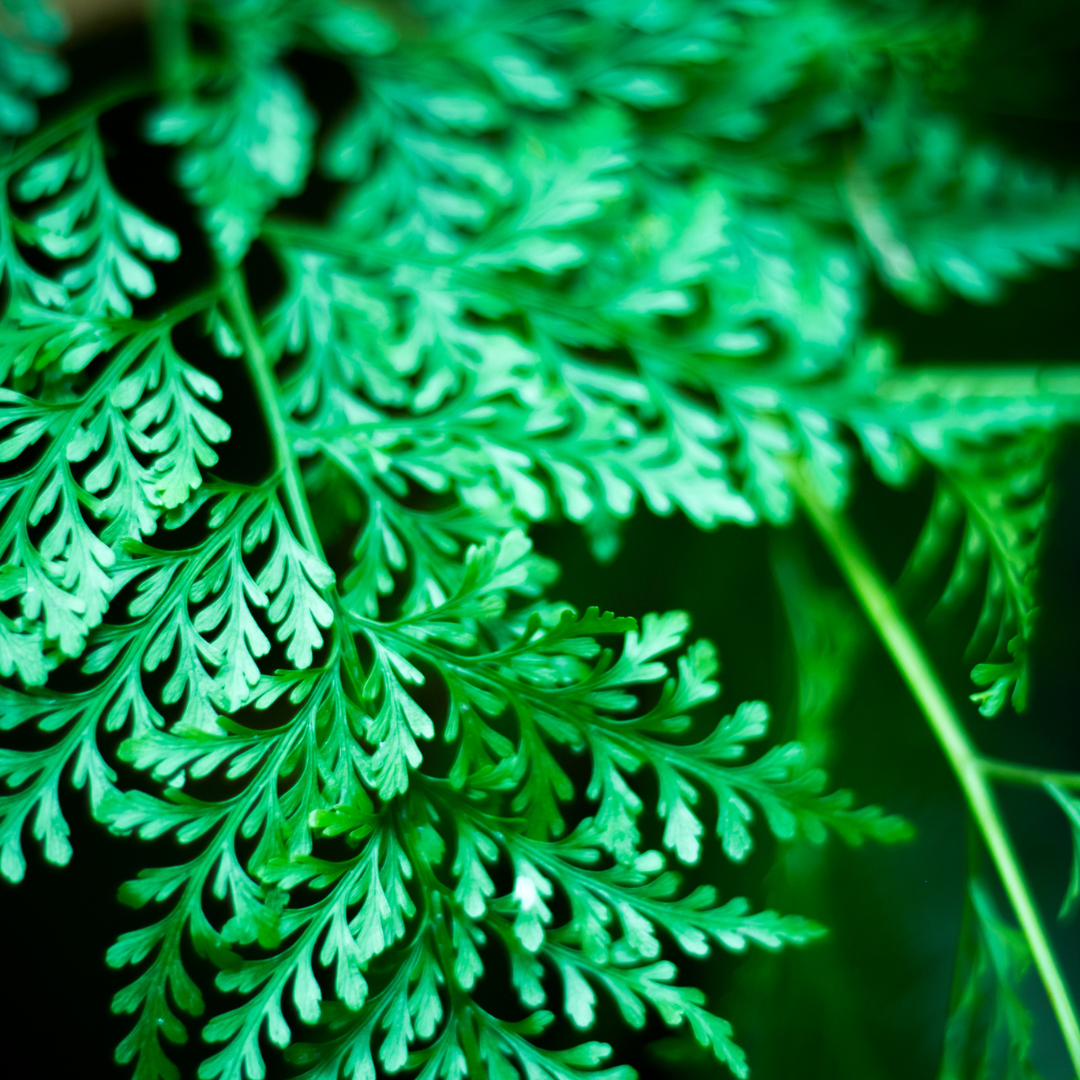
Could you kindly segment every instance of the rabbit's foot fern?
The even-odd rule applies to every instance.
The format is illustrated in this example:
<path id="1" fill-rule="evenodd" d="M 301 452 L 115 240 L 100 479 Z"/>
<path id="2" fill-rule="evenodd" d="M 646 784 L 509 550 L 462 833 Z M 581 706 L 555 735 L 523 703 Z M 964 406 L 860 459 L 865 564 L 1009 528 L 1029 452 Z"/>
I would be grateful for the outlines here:
<path id="1" fill-rule="evenodd" d="M 884 482 L 902 485 L 921 464 L 938 472 L 943 490 L 912 568 L 916 578 L 969 522 L 947 598 L 963 596 L 986 567 L 992 655 L 976 672 L 984 712 L 1024 705 L 1048 434 L 1080 413 L 1078 373 L 904 371 L 863 319 L 869 274 L 921 305 L 948 289 L 985 301 L 1032 263 L 1055 264 L 1080 246 L 1080 192 L 976 143 L 933 102 L 927 57 L 960 52 L 964 21 L 903 5 L 592 1 L 361 6 L 342 0 L 165 0 L 154 15 L 161 95 L 145 121 L 148 140 L 175 147 L 176 182 L 194 205 L 216 270 L 192 298 L 155 307 L 153 263 L 177 259 L 179 241 L 114 186 L 98 117 L 149 88 L 138 80 L 109 88 L 5 149 L 0 186 L 0 461 L 0 728 L 41 733 L 34 747 L 0 752 L 0 871 L 20 880 L 26 825 L 58 864 L 71 857 L 60 779 L 88 788 L 93 815 L 118 835 L 175 836 L 191 858 L 141 872 L 120 897 L 157 918 L 121 936 L 107 960 L 140 969 L 112 1006 L 135 1020 L 117 1055 L 143 1080 L 177 1077 L 167 1051 L 206 1006 L 184 959 L 194 949 L 238 1003 L 202 1029 L 214 1049 L 198 1072 L 209 1080 L 265 1077 L 264 1035 L 312 1080 L 416 1070 L 425 1079 L 624 1077 L 601 1042 L 554 1050 L 548 999 L 575 1029 L 591 1028 L 603 995 L 634 1028 L 650 1017 L 686 1030 L 739 1077 L 748 1067 L 729 1027 L 663 955 L 803 944 L 821 932 L 812 922 L 720 898 L 710 882 L 686 891 L 667 863 L 699 864 L 714 831 L 729 860 L 748 857 L 756 812 L 777 839 L 899 840 L 905 822 L 833 790 L 797 743 L 747 751 L 767 736 L 768 710 L 758 702 L 715 716 L 717 657 L 679 612 L 635 620 L 548 599 L 555 567 L 531 547 L 529 526 L 561 517 L 582 525 L 599 557 L 611 558 L 634 508 L 685 513 L 696 525 L 788 523 L 800 498 L 835 537 L 858 445 Z M 1018 979 L 1031 949 L 1079 1066 L 1075 1016 L 985 781 L 1010 769 L 978 758 L 925 663 L 914 678 L 910 651 L 902 662 L 958 772 L 1021 922 L 1022 939 L 1006 930 L 981 885 L 969 894 L 980 932 L 963 946 L 973 986 Z M 58 24 L 33 0 L 3 0 L 0 134 L 29 133 L 39 96 L 59 90 L 62 70 L 45 50 Z M 274 467 L 259 484 L 214 474 L 220 445 L 240 437 L 216 412 L 228 363 L 244 365 Z M 317 152 L 318 117 L 292 59 L 302 52 L 345 71 L 358 92 Z M 317 159 L 335 198 L 318 220 L 274 213 L 279 200 L 302 193 Z M 282 285 L 265 310 L 252 310 L 246 268 L 270 255 Z M 957 994 L 946 1067 L 970 1041 L 973 995 Z M 886 596 L 865 559 L 837 548 L 861 598 Z M 517 1001 L 481 1004 L 480 975 L 504 965 Z M 1036 773 L 1076 825 L 1080 815 L 1069 777 Z M 122 732 L 118 756 L 139 782 L 121 786 L 100 735 Z M 873 608 L 879 628 L 914 642 L 892 602 Z M 1010 1068 L 1027 1054 L 1021 1014 L 1007 1037 Z M 219 353 L 183 347 L 198 319 Z M 189 53 L 188 19 L 201 24 L 207 55 Z M 289 1012 L 321 1030 L 295 1043 Z"/>

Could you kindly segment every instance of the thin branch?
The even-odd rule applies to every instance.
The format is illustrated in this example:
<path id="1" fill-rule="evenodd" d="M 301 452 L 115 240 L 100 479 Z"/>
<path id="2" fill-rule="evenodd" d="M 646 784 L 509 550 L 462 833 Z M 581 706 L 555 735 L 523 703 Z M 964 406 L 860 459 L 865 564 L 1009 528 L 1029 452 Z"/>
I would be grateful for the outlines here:
<path id="1" fill-rule="evenodd" d="M 1008 782 L 1022 785 L 1043 786 L 1048 783 L 1063 788 L 1080 789 L 1080 773 L 1070 772 L 1059 772 L 983 758 L 980 762 L 981 770 L 988 776 Z"/>

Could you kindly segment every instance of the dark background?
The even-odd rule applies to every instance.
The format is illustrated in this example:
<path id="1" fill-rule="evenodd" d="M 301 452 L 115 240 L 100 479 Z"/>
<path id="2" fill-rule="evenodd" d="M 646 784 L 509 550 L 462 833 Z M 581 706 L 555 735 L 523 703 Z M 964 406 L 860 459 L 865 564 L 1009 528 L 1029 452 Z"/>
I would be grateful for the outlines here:
<path id="1" fill-rule="evenodd" d="M 743 959 L 720 954 L 707 965 L 680 964 L 732 1021 L 758 1080 L 933 1077 L 937 1074 L 964 888 L 967 844 L 962 800 L 927 727 L 881 648 L 866 634 L 846 697 L 834 720 L 831 775 L 861 797 L 906 815 L 918 828 L 917 840 L 898 848 L 846 849 L 837 842 L 795 861 L 788 886 L 770 869 L 777 852 L 766 840 L 743 867 L 731 868 L 714 849 L 707 854 L 724 895 L 747 894 L 755 904 L 787 902 L 793 880 L 809 883 L 788 905 L 829 925 L 830 938 L 809 949 Z M 75 855 L 63 870 L 44 863 L 35 842 L 27 842 L 28 878 L 18 887 L 0 882 L 0 955 L 6 992 L 0 1027 L 5 1046 L 21 1045 L 34 1055 L 33 1076 L 122 1075 L 110 1062 L 129 1021 L 108 1012 L 108 1000 L 131 976 L 105 968 L 104 952 L 117 936 L 146 918 L 116 904 L 116 888 L 142 866 L 172 859 L 170 840 L 147 846 L 110 837 L 90 821 L 80 792 L 66 797 Z M 704 534 L 680 518 L 661 520 L 642 514 L 631 523 L 621 555 L 609 565 L 596 565 L 576 527 L 537 529 L 537 545 L 565 568 L 556 594 L 581 607 L 594 603 L 627 615 L 675 608 L 692 612 L 696 633 L 717 643 L 723 662 L 726 706 L 754 697 L 771 701 L 780 733 L 793 727 L 796 685 L 790 635 L 769 558 L 785 537 L 731 527 Z M 985 23 L 956 102 L 973 123 L 1018 152 L 1080 174 L 1080 13 L 1070 0 L 1006 0 L 983 4 Z M 1080 439 L 1071 436 L 1061 447 L 1055 468 L 1056 509 L 1045 546 L 1030 709 L 1021 717 L 1006 709 L 994 722 L 965 711 L 979 745 L 995 756 L 1061 769 L 1080 770 L 1078 626 L 1080 611 Z M 1004 303 L 985 309 L 954 300 L 932 316 L 911 311 L 880 290 L 874 295 L 871 324 L 897 337 L 906 363 L 1080 361 L 1080 270 L 1041 273 L 1011 288 Z M 1062 814 L 1038 791 L 1004 790 L 1002 805 L 1048 923 L 1060 904 L 1069 874 L 1069 834 Z M 902 493 L 885 489 L 863 469 L 851 513 L 889 577 L 897 576 L 925 516 L 931 491 L 927 480 Z M 142 105 L 120 110 L 105 129 L 116 148 L 117 181 L 149 212 L 177 222 L 165 150 L 131 151 Z M 968 610 L 921 628 L 957 702 L 970 693 L 963 648 L 976 616 Z M 140 28 L 79 44 L 71 52 L 76 86 L 105 75 L 147 52 Z M 1036 1017 L 1034 1061 L 1046 1080 L 1065 1080 L 1071 1073 L 1049 1006 L 1033 973 L 1023 992 Z M 645 1076 L 676 1072 L 648 1041 L 666 1034 L 660 1025 L 634 1037 L 616 1022 L 593 1034 L 616 1042 L 615 1060 L 630 1061 Z M 255 434 L 233 441 L 221 469 L 256 478 L 269 459 Z M 1076 925 L 1053 924 L 1055 942 L 1071 986 L 1080 992 L 1080 935 Z M 841 587 L 809 530 L 797 523 L 786 539 L 805 552 L 824 582 Z M 236 431 L 243 431 L 246 385 L 219 368 Z M 192 1077 L 206 1047 L 196 1034 L 175 1056 L 184 1078 Z M 201 272 L 197 229 L 181 231 L 186 279 Z M 193 957 L 190 969 L 205 990 L 211 1012 L 231 1004 L 212 990 L 209 967 Z M 174 268 L 162 280 L 163 293 L 185 285 Z M 919 595 L 912 610 L 925 614 L 933 597 Z M 716 1075 L 716 1064 L 698 1063 L 691 1072 Z M 270 1076 L 279 1075 L 280 1057 L 269 1055 Z"/>

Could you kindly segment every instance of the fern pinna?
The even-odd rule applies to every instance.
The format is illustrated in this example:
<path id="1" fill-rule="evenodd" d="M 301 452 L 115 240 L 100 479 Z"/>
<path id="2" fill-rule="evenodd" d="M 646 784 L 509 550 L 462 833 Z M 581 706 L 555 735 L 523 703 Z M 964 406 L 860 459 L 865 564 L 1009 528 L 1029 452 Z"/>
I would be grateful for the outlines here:
<path id="1" fill-rule="evenodd" d="M 804 944 L 822 928 L 700 887 L 686 893 L 671 865 L 698 863 L 709 830 L 732 861 L 747 857 L 757 812 L 778 839 L 899 840 L 906 823 L 833 790 L 797 743 L 759 747 L 770 722 L 761 702 L 717 716 L 716 656 L 680 612 L 634 620 L 549 599 L 555 566 L 531 548 L 530 525 L 559 518 L 582 524 L 598 557 L 611 558 L 637 505 L 701 525 L 787 523 L 803 504 L 898 662 L 958 774 L 1022 928 L 1003 922 L 984 880 L 975 876 L 942 1075 L 966 1076 L 988 992 L 1007 994 L 1033 956 L 1074 1059 L 1080 1061 L 1076 1016 L 987 784 L 992 775 L 1046 784 L 1080 835 L 1075 776 L 986 763 L 974 751 L 907 624 L 843 519 L 857 446 L 888 485 L 934 469 L 941 489 L 908 571 L 915 580 L 959 548 L 946 606 L 987 580 L 976 696 L 984 714 L 1024 704 L 1049 435 L 1080 412 L 1076 372 L 905 370 L 864 317 L 870 274 L 916 305 L 949 290 L 985 302 L 1032 263 L 1057 264 L 1080 245 L 1080 190 L 982 145 L 936 105 L 929 78 L 941 55 L 961 52 L 968 21 L 918 4 L 458 0 L 374 9 L 338 0 L 165 0 L 156 11 L 157 79 L 106 86 L 35 129 L 38 97 L 61 89 L 65 70 L 47 51 L 61 24 L 33 0 L 4 0 L 0 130 L 7 137 L 0 190 L 1 370 L 0 728 L 37 728 L 37 746 L 0 755 L 0 870 L 19 881 L 27 828 L 54 863 L 70 858 L 60 781 L 88 789 L 93 815 L 117 835 L 175 835 L 189 859 L 144 870 L 120 895 L 146 917 L 109 950 L 109 964 L 136 970 L 112 1005 L 134 1021 L 116 1056 L 146 1080 L 179 1075 L 167 1054 L 205 1004 L 183 958 L 190 942 L 237 1004 L 206 1023 L 202 1078 L 265 1077 L 265 1036 L 307 1077 L 577 1077 L 607 1060 L 603 1042 L 553 1049 L 548 1003 L 580 1030 L 592 1028 L 600 992 L 637 1028 L 651 1009 L 745 1077 L 747 1060 L 700 990 L 679 984 L 669 953 Z M 186 301 L 155 306 L 154 264 L 182 257 L 176 236 L 115 189 L 97 119 L 132 98 L 145 101 L 145 138 L 175 147 L 175 176 L 203 226 L 216 272 Z M 215 365 L 245 364 L 276 468 L 254 486 L 217 473 L 217 446 L 239 437 L 219 415 Z M 350 72 L 356 99 L 325 132 L 290 62 L 304 52 Z M 1026 1011 L 1014 994 L 993 1011 L 981 1061 L 1027 1069 Z M 282 275 L 276 301 L 253 311 L 245 266 L 269 251 Z M 472 990 L 497 954 L 518 999 L 497 1016 Z M 303 192 L 316 162 L 334 194 L 322 218 L 277 204 Z M 219 355 L 210 365 L 179 355 L 176 329 L 195 322 L 211 336 Z M 143 783 L 123 787 L 98 740 L 110 731 Z M 654 822 L 662 851 L 647 849 L 639 822 Z M 319 1031 L 292 1031 L 284 1004 Z"/>

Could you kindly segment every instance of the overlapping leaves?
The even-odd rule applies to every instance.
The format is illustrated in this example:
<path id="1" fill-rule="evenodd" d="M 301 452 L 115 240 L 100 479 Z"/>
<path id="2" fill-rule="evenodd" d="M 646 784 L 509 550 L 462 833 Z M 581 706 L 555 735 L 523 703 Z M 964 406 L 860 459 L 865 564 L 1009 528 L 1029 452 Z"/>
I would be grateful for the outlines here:
<path id="1" fill-rule="evenodd" d="M 1022 699 L 1042 484 L 1024 450 L 1065 419 L 1077 394 L 1009 393 L 992 377 L 972 396 L 945 372 L 907 379 L 861 326 L 868 273 L 922 303 L 944 286 L 981 300 L 1033 262 L 1053 263 L 1078 246 L 1073 194 L 966 143 L 919 95 L 918 58 L 943 31 L 931 16 L 899 35 L 887 12 L 862 18 L 840 5 L 577 4 L 421 3 L 416 26 L 332 1 L 217 0 L 199 8 L 217 55 L 182 72 L 148 122 L 150 139 L 177 145 L 177 179 L 196 205 L 225 280 L 261 237 L 281 263 L 286 287 L 260 328 L 233 289 L 216 290 L 152 323 L 127 318 L 155 289 L 147 260 L 176 258 L 177 242 L 113 189 L 95 125 L 65 135 L 5 174 L 0 239 L 6 303 L 0 374 L 0 458 L 13 464 L 0 481 L 0 671 L 24 686 L 3 688 L 3 726 L 35 725 L 56 742 L 0 758 L 11 793 L 0 804 L 2 872 L 20 878 L 25 821 L 57 863 L 70 854 L 58 791 L 66 768 L 113 831 L 150 838 L 173 831 L 192 857 L 128 882 L 121 899 L 161 917 L 121 937 L 108 962 L 143 967 L 113 1005 L 136 1020 L 118 1055 L 147 1080 L 177 1075 L 164 1047 L 205 1004 L 183 961 L 188 941 L 241 1000 L 204 1029 L 217 1048 L 199 1075 L 230 1080 L 265 1076 L 262 1039 L 289 1045 L 288 999 L 304 1024 L 326 1021 L 329 1039 L 289 1051 L 311 1078 L 416 1068 L 426 1080 L 472 1073 L 572 1080 L 606 1060 L 604 1043 L 556 1052 L 537 1042 L 552 1014 L 509 1023 L 469 998 L 493 948 L 503 951 L 525 1010 L 554 1001 L 577 1029 L 593 1025 L 599 990 L 638 1028 L 651 1008 L 745 1076 L 731 1029 L 661 954 L 670 937 L 687 954 L 804 943 L 817 928 L 699 888 L 685 896 L 660 851 L 642 851 L 640 824 L 656 811 L 662 846 L 684 865 L 698 863 L 711 830 L 730 859 L 748 855 L 756 812 L 778 838 L 900 839 L 904 823 L 833 792 L 794 743 L 744 759 L 769 722 L 760 702 L 722 719 L 692 717 L 717 695 L 712 647 L 684 643 L 688 622 L 679 614 L 634 621 L 543 600 L 553 567 L 534 553 L 521 528 L 560 515 L 582 524 L 605 557 L 638 503 L 709 526 L 791 519 L 790 460 L 801 456 L 829 505 L 848 497 L 852 432 L 882 477 L 902 484 L 920 459 L 935 466 L 972 521 L 950 592 L 959 596 L 991 548 L 988 614 L 1011 663 L 984 671 L 986 709 Z M 175 353 L 172 325 L 206 312 L 220 350 L 260 374 L 281 475 L 253 487 L 203 479 L 229 429 L 212 411 L 218 384 Z M 267 216 L 308 182 L 317 118 L 286 58 L 295 47 L 342 59 L 357 79 L 357 99 L 324 148 L 325 170 L 343 189 L 326 222 L 301 226 Z M 1015 983 L 1021 960 L 986 941 L 972 962 L 975 989 Z M 95 740 L 102 729 L 126 731 L 120 755 L 148 781 L 123 792 Z M 62 660 L 82 662 L 81 690 L 39 689 Z M 317 532 L 353 544 L 335 576 L 318 549 Z M 565 762 L 579 752 L 592 760 L 588 789 L 576 793 Z M 1014 1047 L 1026 1036 L 1008 1001 L 1002 1022 Z M 646 808 L 636 779 L 654 773 L 659 801 Z M 30 121 L 0 97 L 9 131 Z M 46 68 L 12 86 L 49 90 Z M 954 503 L 938 503 L 932 548 Z M 953 1041 L 968 1039 L 963 998 Z"/>

